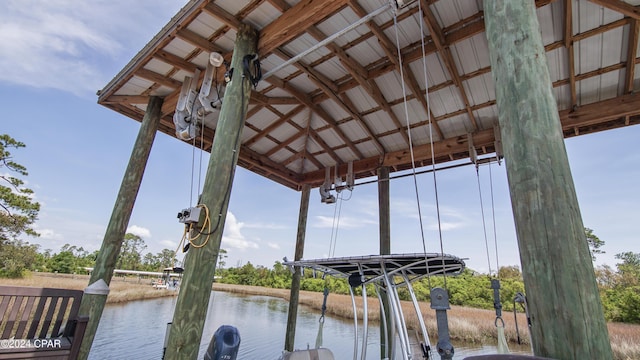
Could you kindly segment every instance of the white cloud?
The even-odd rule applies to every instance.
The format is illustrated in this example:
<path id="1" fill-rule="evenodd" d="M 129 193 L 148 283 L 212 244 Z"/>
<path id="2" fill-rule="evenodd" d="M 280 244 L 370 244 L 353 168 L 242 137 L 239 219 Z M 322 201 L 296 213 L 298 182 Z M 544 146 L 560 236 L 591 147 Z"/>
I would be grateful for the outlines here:
<path id="1" fill-rule="evenodd" d="M 329 228 L 336 227 L 345 229 L 352 228 L 361 228 L 370 225 L 374 225 L 378 223 L 373 220 L 363 217 L 358 217 L 342 216 L 334 221 L 334 217 L 324 216 L 315 216 L 316 222 L 312 226 L 316 228 Z"/>
<path id="2" fill-rule="evenodd" d="M 244 226 L 243 222 L 238 222 L 234 214 L 228 211 L 226 218 L 225 225 L 223 233 L 222 242 L 222 248 L 233 248 L 241 250 L 245 250 L 251 248 L 255 249 L 259 248 L 258 244 L 252 241 L 246 240 L 244 236 L 241 231 Z"/>
<path id="3" fill-rule="evenodd" d="M 269 248 L 276 249 L 280 249 L 280 245 L 276 243 L 268 242 L 267 245 Z"/>
<path id="4" fill-rule="evenodd" d="M 447 231 L 465 227 L 465 223 L 461 222 L 447 222 L 441 221 L 440 228 L 441 226 L 442 231 Z M 429 230 L 438 230 L 438 227 L 437 220 L 435 220 L 429 224 L 428 227 Z"/>
<path id="5" fill-rule="evenodd" d="M 159 243 L 164 247 L 162 248 L 174 249 L 178 246 L 177 242 L 170 240 L 163 240 Z"/>
<path id="6" fill-rule="evenodd" d="M 83 2 L 64 0 L 35 1 L 31 0 L 4 0 L 0 7 L 0 81 L 40 88 L 52 88 L 67 91 L 77 95 L 92 96 L 118 71 L 112 64 L 116 61 L 124 63 L 155 34 L 151 33 L 160 28 L 165 18 L 175 13 L 176 5 L 165 1 L 157 7 L 153 6 L 154 2 L 142 1 L 99 1 Z M 149 24 L 156 24 L 149 30 Z M 166 16 L 157 16 L 166 12 Z"/>
<path id="7" fill-rule="evenodd" d="M 127 227 L 126 233 L 130 233 L 136 235 L 142 238 L 149 238 L 151 237 L 151 233 L 149 229 L 140 226 L 134 225 Z"/>
<path id="8" fill-rule="evenodd" d="M 36 231 L 40 234 L 40 238 L 48 240 L 56 240 L 56 241 L 65 239 L 63 235 L 55 232 L 54 230 L 50 229 L 37 229 Z"/>
<path id="9" fill-rule="evenodd" d="M 249 223 L 243 224 L 244 229 L 245 228 L 257 229 L 274 230 L 281 230 L 286 229 L 289 227 L 288 226 L 280 224 L 272 223 L 263 223 L 257 222 L 259 223 Z"/>
<path id="10" fill-rule="evenodd" d="M 441 227 L 443 231 L 453 230 L 467 226 L 469 222 L 463 212 L 451 207 L 443 206 L 439 207 Z M 418 220 L 419 214 L 417 204 L 415 200 L 403 199 L 392 200 L 391 207 L 392 214 L 396 214 L 402 217 Z M 421 202 L 421 211 L 424 225 L 427 230 L 438 230 L 438 216 L 435 204 L 425 204 Z"/>

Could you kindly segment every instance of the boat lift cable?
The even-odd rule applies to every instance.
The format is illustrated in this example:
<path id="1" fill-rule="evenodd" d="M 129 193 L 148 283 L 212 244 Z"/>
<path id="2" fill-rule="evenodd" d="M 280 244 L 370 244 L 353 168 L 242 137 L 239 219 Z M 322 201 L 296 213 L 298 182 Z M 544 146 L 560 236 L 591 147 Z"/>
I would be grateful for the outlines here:
<path id="1" fill-rule="evenodd" d="M 397 12 L 394 12 L 394 22 L 395 36 L 397 48 L 397 53 L 399 61 L 399 67 L 401 83 L 403 95 L 403 101 L 409 146 L 410 151 L 411 167 L 417 206 L 419 222 L 423 251 L 426 255 L 427 252 L 426 241 L 424 233 L 424 226 L 418 186 L 412 136 L 408 110 L 406 86 L 404 76 L 403 62 L 399 38 L 397 15 Z M 425 257 L 425 265 L 427 268 L 427 274 L 429 274 L 428 263 Z M 427 275 L 429 286 L 431 289 L 430 275 Z"/>
<path id="2" fill-rule="evenodd" d="M 492 217 L 493 225 L 494 241 L 494 245 L 496 261 L 497 272 L 498 280 L 500 277 L 499 272 L 500 268 L 499 263 L 499 256 L 498 249 L 497 232 L 495 212 L 495 207 L 494 196 L 492 174 L 491 161 L 488 165 L 489 169 L 490 191 L 491 199 Z M 498 164 L 500 164 L 498 156 L 496 157 Z"/>
<path id="3" fill-rule="evenodd" d="M 330 249 L 330 256 L 333 257 L 335 256 L 335 251 L 337 243 L 338 236 L 339 226 L 341 215 L 341 211 L 343 200 L 341 195 L 340 194 L 337 198 L 336 206 L 337 212 L 337 218 L 334 210 L 334 230 L 332 230 L 333 245 L 333 249 Z"/>
<path id="4" fill-rule="evenodd" d="M 426 61 L 425 36 L 424 25 L 424 16 L 420 16 L 421 43 L 422 61 L 425 86 L 425 95 L 428 109 L 427 114 L 429 129 L 429 138 L 431 150 L 431 163 L 434 187 L 434 191 L 438 228 L 440 251 L 443 258 L 442 263 L 444 267 L 444 255 L 441 218 L 439 203 L 439 197 L 437 185 L 437 180 L 435 164 L 435 155 L 433 133 L 433 120 L 431 114 L 430 96 L 428 91 L 429 85 Z M 422 1 L 418 1 L 419 14 L 423 14 Z M 447 279 L 443 272 L 444 289 L 447 289 Z"/>
<path id="5" fill-rule="evenodd" d="M 345 199 L 341 190 L 338 194 L 336 198 L 336 203 L 335 203 L 331 235 L 329 247 L 328 257 L 332 257 L 335 256 L 335 251 L 337 244 L 339 225 L 341 216 L 342 202 L 350 200 L 353 193 L 350 189 L 349 192 L 349 197 Z"/>
<path id="6" fill-rule="evenodd" d="M 327 257 L 331 257 L 333 247 L 335 228 L 336 230 L 337 224 L 336 226 L 338 208 L 339 196 L 337 200 L 334 204 L 334 211 L 332 223 L 330 240 L 328 254 L 327 252 Z"/>
<path id="7" fill-rule="evenodd" d="M 480 205 L 482 220 L 484 239 L 485 244 L 486 256 L 488 265 L 489 277 L 492 273 L 491 262 L 489 251 L 489 247 L 487 233 L 483 201 L 481 185 L 479 171 L 479 167 L 477 164 L 475 168 L 476 170 L 476 174 L 478 190 Z"/>
<path id="8" fill-rule="evenodd" d="M 486 222 L 484 210 L 484 204 L 482 194 L 482 188 L 480 183 L 479 164 L 476 164 L 476 172 L 482 219 L 486 252 L 489 269 L 489 275 L 493 292 L 494 307 L 496 316 L 494 323 L 497 329 L 498 353 L 506 354 L 509 353 L 508 346 L 504 332 L 505 324 L 504 320 L 502 318 L 502 304 L 500 298 L 500 293 L 499 266 L 495 217 L 495 207 L 493 199 L 493 185 L 491 171 L 491 162 L 489 162 L 489 171 L 491 194 L 491 201 L 492 211 L 495 252 L 496 252 L 496 265 L 497 267 L 495 277 L 492 277 L 491 262 L 489 251 L 489 246 L 486 227 Z"/>
<path id="9" fill-rule="evenodd" d="M 198 175 L 198 194 L 200 194 L 202 190 L 201 184 L 202 176 L 202 169 L 203 165 L 202 164 L 204 149 L 204 138 L 205 126 L 204 117 L 202 120 L 201 129 L 200 150 L 199 158 Z"/>

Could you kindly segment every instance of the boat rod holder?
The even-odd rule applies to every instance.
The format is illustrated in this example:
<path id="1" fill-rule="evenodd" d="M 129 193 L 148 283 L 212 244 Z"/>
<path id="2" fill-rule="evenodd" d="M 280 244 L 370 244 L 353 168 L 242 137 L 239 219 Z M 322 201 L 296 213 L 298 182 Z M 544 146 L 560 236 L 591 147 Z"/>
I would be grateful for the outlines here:
<path id="1" fill-rule="evenodd" d="M 454 352 L 454 348 L 450 341 L 447 312 L 450 308 L 448 294 L 446 290 L 442 288 L 433 288 L 430 293 L 431 303 L 431 308 L 436 310 L 436 316 L 438 332 L 438 341 L 436 346 L 438 353 L 443 360 L 449 360 L 453 358 Z"/>

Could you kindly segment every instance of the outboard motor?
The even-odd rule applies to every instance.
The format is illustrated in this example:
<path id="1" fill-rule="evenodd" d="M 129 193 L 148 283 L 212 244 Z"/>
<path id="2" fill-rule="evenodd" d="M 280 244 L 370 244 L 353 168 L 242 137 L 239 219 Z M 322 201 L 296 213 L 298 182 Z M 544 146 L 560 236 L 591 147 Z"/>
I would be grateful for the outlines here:
<path id="1" fill-rule="evenodd" d="M 236 360 L 241 340 L 240 335 L 236 327 L 229 325 L 222 325 L 217 329 L 212 338 L 204 357 L 205 360 Z"/>

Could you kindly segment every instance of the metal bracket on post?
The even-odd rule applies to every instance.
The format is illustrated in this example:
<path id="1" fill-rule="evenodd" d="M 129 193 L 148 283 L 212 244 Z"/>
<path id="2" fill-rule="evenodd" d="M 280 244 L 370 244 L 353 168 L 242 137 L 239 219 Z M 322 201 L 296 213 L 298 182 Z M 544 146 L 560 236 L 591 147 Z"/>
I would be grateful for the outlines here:
<path id="1" fill-rule="evenodd" d="M 447 312 L 450 308 L 447 290 L 440 288 L 433 288 L 430 293 L 431 303 L 431 308 L 436 310 L 436 316 L 438 332 L 438 341 L 436 347 L 441 359 L 446 360 L 452 359 L 454 354 L 454 348 L 450 341 L 449 330 L 448 325 Z"/>

